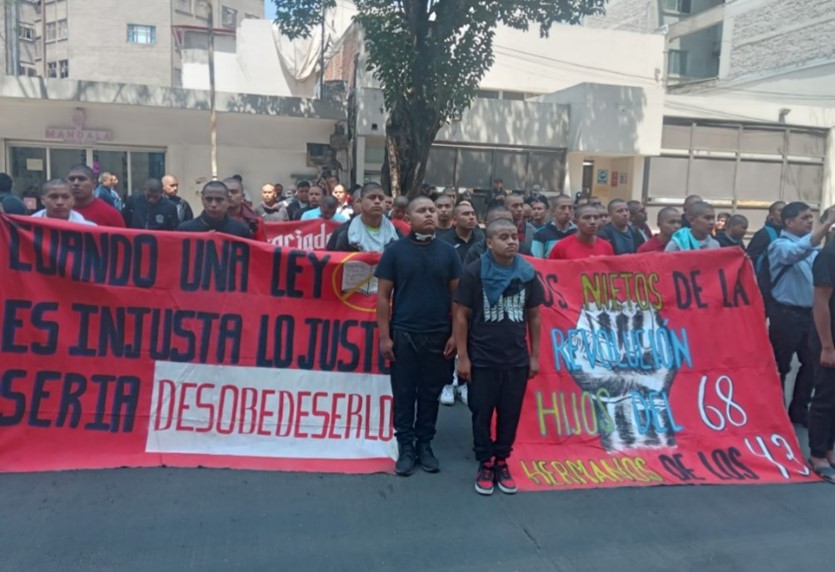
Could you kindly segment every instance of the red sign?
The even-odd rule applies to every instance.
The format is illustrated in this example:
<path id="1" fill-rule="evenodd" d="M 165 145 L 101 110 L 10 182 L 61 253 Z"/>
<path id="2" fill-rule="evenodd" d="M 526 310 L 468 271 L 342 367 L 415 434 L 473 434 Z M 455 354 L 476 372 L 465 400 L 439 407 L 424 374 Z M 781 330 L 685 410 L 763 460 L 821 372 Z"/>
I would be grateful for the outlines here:
<path id="1" fill-rule="evenodd" d="M 783 394 L 763 319 L 764 311 L 751 264 L 738 248 L 713 251 L 598 258 L 581 261 L 534 261 L 546 290 L 539 375 L 530 380 L 513 457 L 517 482 L 525 490 L 673 484 L 738 484 L 799 482 L 816 479 L 806 466 L 783 404 Z"/>
<path id="2" fill-rule="evenodd" d="M 131 466 L 200 466 L 282 470 L 353 472 L 392 471 L 396 448 L 391 424 L 392 402 L 386 365 L 379 356 L 374 310 L 376 253 L 345 254 L 274 247 L 212 233 L 182 235 L 90 227 L 22 217 L 0 218 L 0 472 Z M 628 485 L 773 483 L 812 481 L 783 408 L 781 390 L 762 319 L 763 310 L 750 265 L 737 250 L 715 252 L 648 255 L 580 261 L 535 261 L 547 294 L 543 314 L 542 373 L 530 381 L 512 462 L 521 488 L 531 490 Z"/>
<path id="3" fill-rule="evenodd" d="M 355 256 L 347 273 L 344 254 L 275 248 L 214 233 L 182 235 L 87 227 L 38 219 L 0 217 L 0 324 L 0 471 L 20 471 L 162 465 L 349 472 L 391 471 L 396 450 L 391 421 L 392 401 L 386 366 L 380 360 L 374 315 L 351 307 L 375 296 L 368 291 L 368 255 Z"/>
<path id="4" fill-rule="evenodd" d="M 305 250 L 325 250 L 328 241 L 332 233 L 341 224 L 332 220 L 314 219 L 310 220 L 286 222 L 268 222 L 264 224 L 267 241 L 275 246 Z"/>

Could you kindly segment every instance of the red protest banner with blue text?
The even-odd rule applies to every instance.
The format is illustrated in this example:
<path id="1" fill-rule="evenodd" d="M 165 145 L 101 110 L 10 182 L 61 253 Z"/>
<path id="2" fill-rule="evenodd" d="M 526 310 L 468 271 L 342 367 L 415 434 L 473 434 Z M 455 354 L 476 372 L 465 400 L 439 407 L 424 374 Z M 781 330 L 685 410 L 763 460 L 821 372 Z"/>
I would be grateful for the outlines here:
<path id="1" fill-rule="evenodd" d="M 534 262 L 546 291 L 540 359 L 541 373 L 529 382 L 513 458 L 518 483 L 525 491 L 608 486 L 678 484 L 739 484 L 801 482 L 816 479 L 806 466 L 784 407 L 782 390 L 764 323 L 763 303 L 756 286 L 752 267 L 739 248 L 677 254 L 653 254 L 559 262 Z"/>
<path id="2" fill-rule="evenodd" d="M 391 397 L 386 365 L 380 360 L 374 310 L 376 286 L 370 272 L 379 256 L 302 251 L 211 234 L 141 233 L 14 217 L 0 219 L 0 471 L 19 471 L 158 465 L 350 472 L 391 471 L 396 450 L 391 423 Z M 763 311 L 750 266 L 738 251 L 534 263 L 548 294 L 543 314 L 542 373 L 530 381 L 513 460 L 520 487 L 531 490 L 630 485 L 799 482 L 811 480 L 782 406 L 780 387 L 762 319 Z"/>
<path id="3" fill-rule="evenodd" d="M 391 424 L 392 401 L 387 370 L 378 353 L 371 267 L 377 255 L 350 255 L 279 248 L 217 234 L 145 233 L 74 225 L 35 219 L 0 217 L 0 325 L 0 471 L 19 471 L 159 465 L 368 472 L 391 470 L 396 449 Z"/>

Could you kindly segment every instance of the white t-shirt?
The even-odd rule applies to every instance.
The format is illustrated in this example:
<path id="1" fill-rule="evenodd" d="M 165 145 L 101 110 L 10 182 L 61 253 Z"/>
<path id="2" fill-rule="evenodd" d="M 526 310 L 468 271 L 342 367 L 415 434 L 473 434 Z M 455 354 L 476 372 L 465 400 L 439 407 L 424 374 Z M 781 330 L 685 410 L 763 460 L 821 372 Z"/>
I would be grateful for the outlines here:
<path id="1" fill-rule="evenodd" d="M 68 220 L 70 222 L 80 224 L 96 226 L 94 222 L 89 221 L 85 218 L 79 213 L 75 211 L 70 211 L 70 216 Z M 43 209 L 30 216 L 40 218 L 48 218 L 47 216 L 46 209 Z"/>

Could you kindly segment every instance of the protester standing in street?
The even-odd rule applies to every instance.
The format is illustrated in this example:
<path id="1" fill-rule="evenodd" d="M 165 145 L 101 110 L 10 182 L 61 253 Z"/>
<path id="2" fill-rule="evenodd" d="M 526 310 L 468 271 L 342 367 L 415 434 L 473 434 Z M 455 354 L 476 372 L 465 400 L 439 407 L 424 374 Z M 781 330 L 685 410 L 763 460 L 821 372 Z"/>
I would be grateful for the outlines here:
<path id="1" fill-rule="evenodd" d="M 366 183 L 359 192 L 359 201 L 354 211 L 360 213 L 336 229 L 327 244 L 327 250 L 331 251 L 356 252 L 381 252 L 392 243 L 398 240 L 402 236 L 392 223 L 383 214 L 385 199 L 385 195 L 380 185 L 376 183 Z"/>
<path id="2" fill-rule="evenodd" d="M 559 241 L 553 248 L 549 256 L 550 260 L 573 260 L 599 256 L 615 255 L 612 245 L 604 239 L 598 236 L 601 209 L 599 205 L 586 204 L 578 206 L 575 210 L 575 223 L 577 227 L 577 232 Z"/>
<path id="3" fill-rule="evenodd" d="M 602 238 L 606 239 L 613 247 L 616 255 L 635 254 L 644 240 L 640 232 L 630 225 L 630 210 L 626 202 L 620 199 L 614 199 L 608 204 L 609 223 L 604 226 L 598 231 L 598 235 Z"/>
<path id="4" fill-rule="evenodd" d="M 252 239 L 252 231 L 248 226 L 241 222 L 229 218 L 229 190 L 223 182 L 217 181 L 211 181 L 205 184 L 201 192 L 201 198 L 204 210 L 198 217 L 180 224 L 177 230 L 185 232 L 218 232 L 248 239 Z"/>
<path id="5" fill-rule="evenodd" d="M 288 216 L 286 210 L 280 203 L 276 188 L 274 185 L 268 183 L 262 186 L 261 193 L 261 203 L 254 211 L 256 215 L 266 222 L 280 222 L 288 220 Z"/>
<path id="6" fill-rule="evenodd" d="M 245 195 L 243 185 L 239 176 L 234 176 L 228 178 L 223 181 L 229 192 L 229 202 L 228 213 L 229 217 L 242 223 L 249 227 L 252 239 L 263 242 L 266 242 L 266 234 L 264 228 L 263 220 L 257 216 L 250 206 L 244 203 L 244 197 Z"/>
<path id="7" fill-rule="evenodd" d="M 13 187 L 13 180 L 7 173 L 0 173 L 0 204 L 5 214 L 14 215 L 27 215 L 27 210 L 25 204 L 16 196 L 12 193 Z"/>
<path id="8" fill-rule="evenodd" d="M 188 202 L 183 199 L 178 195 L 179 185 L 178 179 L 172 175 L 165 175 L 162 180 L 163 191 L 167 199 L 173 203 L 177 209 L 179 223 L 191 220 L 194 218 L 193 212 Z"/>
<path id="9" fill-rule="evenodd" d="M 149 179 L 144 185 L 142 194 L 136 194 L 127 198 L 122 213 L 127 228 L 164 231 L 175 231 L 179 225 L 178 215 L 176 206 L 164 196 L 161 180 Z"/>
<path id="10" fill-rule="evenodd" d="M 795 424 L 806 426 L 808 422 L 808 408 L 814 384 L 814 365 L 817 358 L 812 351 L 808 341 L 813 329 L 812 311 L 814 292 L 813 267 L 823 239 L 835 222 L 835 209 L 831 209 L 820 227 L 813 232 L 814 214 L 807 204 L 800 202 L 793 202 L 786 205 L 781 214 L 783 229 L 779 238 L 771 243 L 768 250 L 769 273 L 771 278 L 770 299 L 768 306 L 769 334 L 782 384 L 785 386 L 786 378 L 792 367 L 792 360 L 796 354 L 800 366 L 796 375 L 793 393 L 788 411 L 790 419 Z"/>
<path id="11" fill-rule="evenodd" d="M 813 265 L 814 296 L 813 303 L 814 328 L 811 333 L 810 345 L 811 351 L 810 359 L 815 360 L 814 393 L 808 415 L 808 436 L 810 452 L 810 463 L 816 474 L 835 484 L 835 392 L 835 343 L 832 338 L 835 334 L 835 241 L 829 241 L 817 257 Z"/>
<path id="12" fill-rule="evenodd" d="M 715 225 L 715 213 L 713 207 L 705 202 L 695 202 L 688 207 L 686 218 L 689 222 L 687 227 L 683 227 L 674 233 L 670 241 L 665 248 L 665 252 L 674 252 L 713 249 L 720 248 L 720 244 L 711 236 Z"/>
<path id="13" fill-rule="evenodd" d="M 673 234 L 679 230 L 681 225 L 681 219 L 679 211 L 673 207 L 665 207 L 658 212 L 657 219 L 657 224 L 660 232 L 641 245 L 638 249 L 638 253 L 660 252 L 664 252 L 671 239 Z"/>
<path id="14" fill-rule="evenodd" d="M 451 326 L 451 303 L 461 272 L 460 260 L 451 244 L 434 238 L 437 220 L 435 203 L 427 197 L 417 197 L 411 201 L 408 212 L 412 227 L 411 233 L 385 250 L 375 273 L 378 279 L 377 318 L 382 356 L 390 362 L 392 391 L 394 402 L 394 427 L 400 453 L 395 468 L 397 474 L 406 476 L 412 473 L 417 461 L 427 472 L 437 472 L 441 467 L 431 448 L 438 414 L 440 393 L 451 372 L 450 360 L 455 356 L 456 349 Z"/>
<path id="15" fill-rule="evenodd" d="M 745 250 L 745 245 L 743 241 L 748 229 L 748 220 L 744 215 L 730 215 L 726 220 L 723 229 L 717 231 L 715 237 L 717 241 L 723 248 L 728 247 L 738 247 Z"/>
<path id="16" fill-rule="evenodd" d="M 502 491 L 509 494 L 515 493 L 517 488 L 506 461 L 512 453 L 528 380 L 539 372 L 540 318 L 539 306 L 544 302 L 544 291 L 531 264 L 518 255 L 518 231 L 511 221 L 500 219 L 490 224 L 486 230 L 488 249 L 478 261 L 465 268 L 455 296 L 454 330 L 458 352 L 458 378 L 463 381 L 470 380 L 469 405 L 471 410 L 475 455 L 479 465 L 475 486 L 476 492 L 486 495 L 492 494 L 495 482 Z M 495 414 L 495 440 L 491 434 Z M 527 336 L 531 339 L 529 352 Z"/>
<path id="17" fill-rule="evenodd" d="M 560 195 L 552 199 L 551 221 L 542 229 L 535 233 L 532 245 L 532 255 L 538 258 L 548 258 L 553 247 L 561 240 L 577 232 L 577 226 L 573 223 L 574 211 L 574 203 L 569 195 Z"/>
<path id="18" fill-rule="evenodd" d="M 125 223 L 120 213 L 115 209 L 102 200 L 94 196 L 95 175 L 91 168 L 83 164 L 72 166 L 66 178 L 71 185 L 71 191 L 75 200 L 74 210 L 80 214 L 87 220 L 101 226 L 124 228 Z"/>
<path id="19" fill-rule="evenodd" d="M 74 202 L 74 198 L 70 189 L 70 185 L 66 180 L 60 179 L 53 179 L 43 184 L 41 191 L 41 198 L 44 208 L 30 216 L 37 218 L 45 218 L 61 220 L 84 225 L 96 226 L 94 222 L 88 221 L 81 215 L 73 210 Z"/>

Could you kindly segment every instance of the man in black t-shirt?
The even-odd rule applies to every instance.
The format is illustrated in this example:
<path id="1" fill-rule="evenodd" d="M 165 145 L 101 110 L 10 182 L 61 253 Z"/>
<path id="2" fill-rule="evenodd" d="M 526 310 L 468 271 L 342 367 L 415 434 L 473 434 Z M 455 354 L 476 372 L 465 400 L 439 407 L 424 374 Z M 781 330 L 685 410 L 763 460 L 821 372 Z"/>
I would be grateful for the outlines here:
<path id="1" fill-rule="evenodd" d="M 518 230 L 512 221 L 498 219 L 488 225 L 486 232 L 488 251 L 478 260 L 465 268 L 455 297 L 454 329 L 458 354 L 458 380 L 470 380 L 469 405 L 472 412 L 474 451 L 480 464 L 475 486 L 477 493 L 492 495 L 494 482 L 506 493 L 516 493 L 516 486 L 507 464 L 515 439 L 528 379 L 539 371 L 540 318 L 539 307 L 544 302 L 544 291 L 531 264 L 518 255 L 519 245 Z M 496 415 L 496 440 L 490 438 L 494 411 Z M 525 334 L 530 336 L 530 354 Z"/>
<path id="2" fill-rule="evenodd" d="M 189 221 L 184 222 L 179 225 L 177 230 L 187 232 L 210 232 L 214 231 L 244 238 L 252 239 L 252 232 L 246 224 L 231 219 L 228 214 L 229 204 L 229 191 L 226 185 L 220 181 L 211 181 L 202 188 L 201 197 L 204 209 L 200 216 Z"/>
<path id="3" fill-rule="evenodd" d="M 439 464 L 431 449 L 439 407 L 439 396 L 452 371 L 450 361 L 455 355 L 455 343 L 451 333 L 451 304 L 461 270 L 460 258 L 449 243 L 435 239 L 436 206 L 429 197 L 420 196 L 411 201 L 408 210 L 412 230 L 409 236 L 392 244 L 385 250 L 375 273 L 378 280 L 377 316 L 382 356 L 391 362 L 391 381 L 394 404 L 394 426 L 399 448 L 399 456 L 395 469 L 398 475 L 409 476 L 417 461 L 428 472 L 438 472 Z"/>
<path id="4" fill-rule="evenodd" d="M 162 181 L 155 179 L 148 179 L 144 185 L 142 194 L 134 194 L 126 199 L 122 211 L 122 215 L 128 228 L 137 229 L 175 231 L 180 223 L 176 204 L 164 197 Z"/>
<path id="5" fill-rule="evenodd" d="M 833 340 L 835 329 L 835 242 L 829 241 L 817 257 L 813 265 L 813 277 L 814 287 L 813 312 L 814 326 L 810 340 L 810 346 L 815 355 L 819 357 L 815 369 L 815 387 L 808 416 L 808 436 L 812 469 L 820 476 L 835 484 L 835 454 L 833 450 L 835 443 L 835 344 Z"/>

